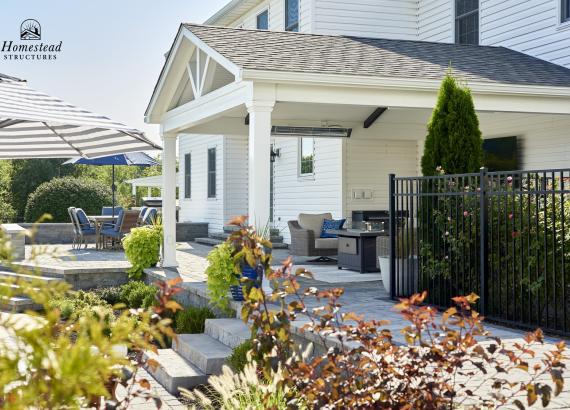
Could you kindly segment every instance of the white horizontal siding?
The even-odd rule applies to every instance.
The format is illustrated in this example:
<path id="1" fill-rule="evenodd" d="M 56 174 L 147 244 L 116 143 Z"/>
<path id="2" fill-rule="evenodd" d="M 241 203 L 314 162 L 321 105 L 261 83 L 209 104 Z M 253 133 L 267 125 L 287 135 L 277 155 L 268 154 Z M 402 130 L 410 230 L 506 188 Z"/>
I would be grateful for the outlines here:
<path id="1" fill-rule="evenodd" d="M 350 219 L 354 210 L 387 210 L 389 205 L 389 186 L 388 181 L 390 172 L 400 176 L 412 176 L 417 175 L 417 165 L 418 161 L 417 140 L 391 140 L 375 138 L 351 138 L 346 144 L 345 191 L 345 216 Z M 355 191 L 368 191 L 372 193 L 372 199 L 353 199 L 353 193 Z"/>
<path id="2" fill-rule="evenodd" d="M 481 45 L 499 45 L 568 67 L 570 67 L 570 24 L 560 24 L 560 0 L 528 0 L 523 2 L 516 0 L 481 0 Z"/>
<path id="3" fill-rule="evenodd" d="M 358 0 L 354 1 L 338 0 L 312 0 L 315 2 L 313 19 L 314 23 L 314 32 L 320 34 L 331 34 L 386 38 L 417 39 L 417 0 Z"/>
<path id="4" fill-rule="evenodd" d="M 226 223 L 235 216 L 247 215 L 248 211 L 248 140 L 246 136 L 224 136 L 224 161 L 225 165 L 224 172 L 225 177 L 224 184 L 224 196 L 225 200 L 224 207 L 224 222 Z"/>
<path id="5" fill-rule="evenodd" d="M 286 242 L 290 244 L 290 235 L 286 224 L 290 220 L 296 220 L 299 213 L 316 213 L 331 212 L 336 219 L 342 216 L 342 141 L 338 139 L 315 139 L 315 177 L 299 177 L 298 167 L 299 145 L 299 138 L 274 138 L 275 149 L 280 149 L 281 154 L 274 164 L 274 186 L 275 190 L 274 205 L 274 223 L 276 228 L 280 229 Z"/>
<path id="6" fill-rule="evenodd" d="M 258 14 L 271 7 L 270 3 L 274 3 L 274 0 L 267 0 L 250 10 L 238 19 L 228 25 L 231 27 L 238 27 L 246 29 L 257 29 L 257 18 Z M 270 29 L 272 29 L 271 24 L 271 18 L 269 22 L 270 26 Z"/>
<path id="7" fill-rule="evenodd" d="M 212 135 L 181 135 L 179 139 L 180 177 L 180 218 L 181 222 L 208 222 L 210 232 L 222 232 L 224 223 L 224 192 L 223 188 L 224 162 L 223 150 L 224 144 L 224 137 Z M 217 177 L 217 197 L 213 199 L 207 197 L 207 149 L 216 147 L 217 161 L 216 165 Z M 191 199 L 184 198 L 184 156 L 187 152 L 191 154 Z"/>
<path id="8" fill-rule="evenodd" d="M 452 1 L 446 0 L 418 0 L 418 39 L 423 41 L 446 42 L 453 42 L 454 9 Z"/>

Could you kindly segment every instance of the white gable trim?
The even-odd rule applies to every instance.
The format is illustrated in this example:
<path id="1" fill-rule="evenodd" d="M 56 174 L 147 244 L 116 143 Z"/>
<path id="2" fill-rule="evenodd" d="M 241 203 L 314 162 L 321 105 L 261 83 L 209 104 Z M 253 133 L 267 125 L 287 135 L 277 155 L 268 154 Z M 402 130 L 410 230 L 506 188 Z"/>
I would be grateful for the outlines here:
<path id="1" fill-rule="evenodd" d="M 196 98 L 199 98 L 203 89 L 204 81 L 199 84 L 194 83 L 190 70 L 189 61 L 179 61 L 178 56 L 182 45 L 185 40 L 189 41 L 193 46 L 203 51 L 207 56 L 207 62 L 203 72 L 207 72 L 208 66 L 213 65 L 211 59 L 235 76 L 237 82 L 241 77 L 241 69 L 236 65 L 202 41 L 187 28 L 181 25 L 170 51 L 153 93 L 148 107 L 145 113 L 145 121 L 148 123 L 159 123 L 163 114 L 165 113 L 178 88 L 177 86 L 183 77 L 184 72 L 189 75 L 193 90 Z M 172 72 L 178 74 L 173 77 Z M 192 52 L 189 53 L 191 58 Z M 181 68 L 180 64 L 184 64 Z"/>

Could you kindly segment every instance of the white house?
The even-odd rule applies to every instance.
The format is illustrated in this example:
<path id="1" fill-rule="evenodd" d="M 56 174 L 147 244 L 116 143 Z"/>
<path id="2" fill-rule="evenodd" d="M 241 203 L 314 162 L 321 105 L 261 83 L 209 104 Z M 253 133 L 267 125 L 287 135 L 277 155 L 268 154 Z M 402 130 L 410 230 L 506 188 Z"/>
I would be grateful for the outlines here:
<path id="1" fill-rule="evenodd" d="M 249 214 L 252 221 L 262 224 L 269 220 L 288 238 L 286 223 L 302 212 L 332 212 L 335 217 L 350 217 L 354 210 L 388 209 L 387 174 L 417 175 L 428 118 L 434 105 L 440 82 L 451 62 L 456 75 L 468 82 L 473 94 L 485 138 L 517 136 L 520 168 L 568 167 L 570 155 L 570 68 L 570 34 L 570 0 L 495 1 L 459 0 L 370 0 L 359 2 L 332 0 L 233 0 L 203 25 L 181 24 L 146 113 L 147 122 L 161 124 L 164 146 L 164 184 L 165 266 L 175 266 L 174 237 L 176 143 L 179 142 L 181 221 L 209 222 L 211 232 L 221 231 L 226 220 L 237 214 Z"/>

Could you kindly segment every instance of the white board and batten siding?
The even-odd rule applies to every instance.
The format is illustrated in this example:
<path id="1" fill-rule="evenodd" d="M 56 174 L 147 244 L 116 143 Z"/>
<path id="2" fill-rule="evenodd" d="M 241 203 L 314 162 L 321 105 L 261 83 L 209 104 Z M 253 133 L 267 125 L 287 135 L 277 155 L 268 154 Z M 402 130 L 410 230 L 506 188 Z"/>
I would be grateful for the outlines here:
<path id="1" fill-rule="evenodd" d="M 321 34 L 330 34 L 371 37 L 391 38 L 417 40 L 417 0 L 360 0 L 356 1 L 336 0 L 313 0 L 314 8 L 312 17 L 314 24 L 314 33 Z"/>
<path id="2" fill-rule="evenodd" d="M 275 160 L 274 167 L 275 172 L 274 183 L 274 226 L 280 230 L 285 242 L 290 243 L 290 236 L 287 224 L 288 221 L 297 219 L 299 213 L 320 213 L 331 212 L 336 219 L 342 217 L 342 195 L 343 143 L 342 139 L 320 138 L 315 138 L 315 161 L 314 166 L 315 174 L 310 176 L 299 176 L 299 146 L 300 142 L 299 138 L 279 137 L 272 140 L 276 149 L 280 149 L 280 157 Z"/>
<path id="3" fill-rule="evenodd" d="M 223 187 L 224 191 L 224 224 L 227 224 L 233 217 L 247 215 L 248 211 L 248 140 L 247 136 L 224 136 L 224 183 Z"/>
<path id="4" fill-rule="evenodd" d="M 224 162 L 223 150 L 225 137 L 216 135 L 179 135 L 179 159 L 180 163 L 179 182 L 180 189 L 179 196 L 180 209 L 179 218 L 180 222 L 208 222 L 210 232 L 222 232 L 224 223 L 224 192 L 223 188 Z M 217 189 L 216 198 L 208 198 L 207 183 L 208 179 L 207 172 L 207 153 L 209 148 L 216 148 L 216 183 Z M 184 198 L 184 161 L 187 153 L 191 153 L 191 199 Z"/>

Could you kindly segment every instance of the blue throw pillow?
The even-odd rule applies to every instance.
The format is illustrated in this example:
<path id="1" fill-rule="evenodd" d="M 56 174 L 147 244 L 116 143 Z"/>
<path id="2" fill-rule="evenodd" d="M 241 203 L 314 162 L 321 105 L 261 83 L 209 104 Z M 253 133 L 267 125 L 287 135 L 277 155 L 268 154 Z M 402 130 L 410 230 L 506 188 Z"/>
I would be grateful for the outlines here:
<path id="1" fill-rule="evenodd" d="M 334 220 L 324 219 L 322 227 L 321 238 L 335 238 L 339 237 L 335 234 L 329 233 L 326 231 L 333 230 L 338 230 L 342 229 L 346 221 L 346 219 Z"/>

